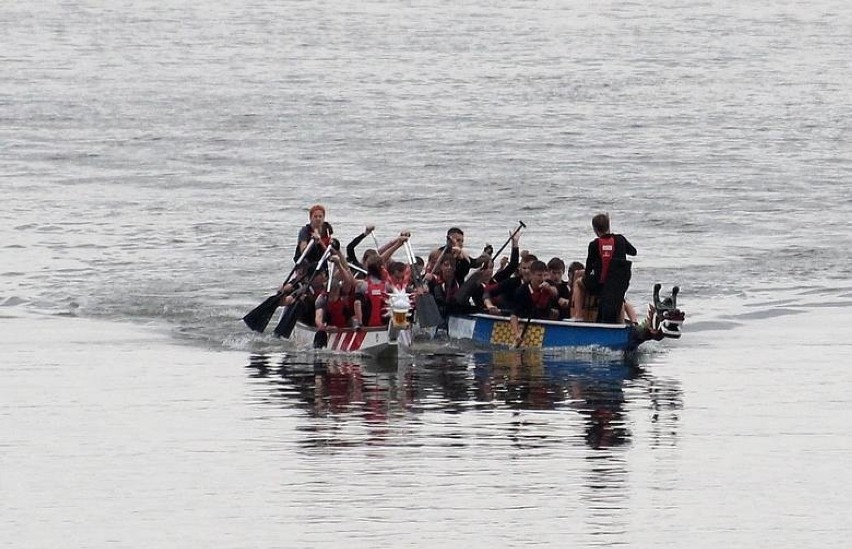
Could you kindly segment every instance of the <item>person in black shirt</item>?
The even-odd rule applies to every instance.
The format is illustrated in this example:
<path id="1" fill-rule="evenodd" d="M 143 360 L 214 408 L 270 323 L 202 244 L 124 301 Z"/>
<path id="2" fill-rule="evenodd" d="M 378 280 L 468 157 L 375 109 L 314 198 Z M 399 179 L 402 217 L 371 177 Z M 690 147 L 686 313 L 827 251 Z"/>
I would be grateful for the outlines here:
<path id="1" fill-rule="evenodd" d="M 536 260 L 530 266 L 529 281 L 524 283 L 515 293 L 510 321 L 512 332 L 515 338 L 516 345 L 520 344 L 524 335 L 519 319 L 524 319 L 526 324 L 532 319 L 553 319 L 557 316 L 556 307 L 557 288 L 546 281 L 548 271 L 547 266 L 544 262 Z"/>
<path id="2" fill-rule="evenodd" d="M 575 285 L 576 296 L 572 313 L 573 318 L 587 318 L 582 309 L 596 309 L 595 321 L 599 322 L 616 323 L 623 310 L 625 294 L 629 286 L 631 274 L 631 262 L 627 259 L 627 255 L 634 256 L 638 253 L 636 249 L 623 235 L 610 233 L 610 220 L 607 214 L 596 214 L 591 221 L 597 238 L 589 243 L 585 271 L 579 284 Z M 597 298 L 597 307 L 593 306 L 593 297 Z"/>

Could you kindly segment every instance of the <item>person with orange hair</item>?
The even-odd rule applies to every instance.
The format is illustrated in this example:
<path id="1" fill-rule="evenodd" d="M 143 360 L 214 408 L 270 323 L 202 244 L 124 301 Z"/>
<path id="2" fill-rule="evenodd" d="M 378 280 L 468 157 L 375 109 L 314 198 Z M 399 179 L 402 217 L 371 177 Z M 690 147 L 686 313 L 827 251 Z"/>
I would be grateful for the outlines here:
<path id="1" fill-rule="evenodd" d="M 325 221 L 326 211 L 323 205 L 317 204 L 309 208 L 309 223 L 301 228 L 298 235 L 298 241 L 294 256 L 294 261 L 298 259 L 312 240 L 314 244 L 305 258 L 305 262 L 315 262 L 320 260 L 326 248 L 331 244 L 333 231 L 332 227 L 329 223 Z"/>

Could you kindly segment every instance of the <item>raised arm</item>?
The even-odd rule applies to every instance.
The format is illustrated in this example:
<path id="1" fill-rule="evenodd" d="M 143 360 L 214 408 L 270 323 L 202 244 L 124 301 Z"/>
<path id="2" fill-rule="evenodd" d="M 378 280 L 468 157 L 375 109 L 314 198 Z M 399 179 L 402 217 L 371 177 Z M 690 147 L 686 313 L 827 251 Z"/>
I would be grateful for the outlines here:
<path id="1" fill-rule="evenodd" d="M 380 248 L 379 253 L 384 263 L 389 262 L 393 255 L 410 237 L 410 232 L 404 230 L 400 235 Z"/>
<path id="2" fill-rule="evenodd" d="M 344 256 L 337 251 L 330 256 L 329 260 L 335 262 L 338 267 L 337 272 L 338 272 L 342 282 L 342 290 L 347 292 L 355 286 L 356 280 L 353 275 L 346 259 Z"/>
<path id="3" fill-rule="evenodd" d="M 353 238 L 346 247 L 346 260 L 351 263 L 359 264 L 359 261 L 355 249 L 376 227 L 372 225 L 367 225 L 362 233 Z"/>

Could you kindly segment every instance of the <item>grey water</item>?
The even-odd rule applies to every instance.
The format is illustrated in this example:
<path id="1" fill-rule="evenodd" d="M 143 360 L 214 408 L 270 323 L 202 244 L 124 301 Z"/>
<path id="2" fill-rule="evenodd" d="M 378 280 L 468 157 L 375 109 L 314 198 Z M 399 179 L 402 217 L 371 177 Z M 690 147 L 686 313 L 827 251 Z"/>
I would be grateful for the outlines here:
<path id="1" fill-rule="evenodd" d="M 641 2 L 364 2 L 286 1 L 106 2 L 19 2 L 0 5 L 0 317 L 7 328 L 0 360 L 0 488 L 0 544 L 7 547 L 185 545 L 305 547 L 572 545 L 845 547 L 852 438 L 848 429 L 852 312 L 852 65 L 852 4 L 838 0 Z M 487 353 L 439 343 L 391 369 L 362 359 L 307 355 L 268 335 L 250 334 L 239 318 L 273 292 L 291 266 L 295 237 L 313 203 L 324 203 L 336 233 L 344 243 L 371 222 L 382 240 L 409 229 L 415 251 L 425 254 L 453 224 L 464 228 L 469 249 L 500 245 L 521 219 L 528 225 L 520 244 L 543 258 L 584 259 L 593 214 L 603 210 L 639 250 L 628 297 L 641 311 L 655 282 L 678 287 L 687 317 L 683 339 L 648 345 L 632 363 L 596 353 Z"/>

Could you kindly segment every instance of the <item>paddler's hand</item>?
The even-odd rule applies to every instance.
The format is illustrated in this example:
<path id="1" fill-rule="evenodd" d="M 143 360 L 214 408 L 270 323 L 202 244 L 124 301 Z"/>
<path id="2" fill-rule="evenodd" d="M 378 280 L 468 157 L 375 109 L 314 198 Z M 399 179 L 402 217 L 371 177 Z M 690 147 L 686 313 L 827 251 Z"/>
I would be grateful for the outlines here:
<path id="1" fill-rule="evenodd" d="M 366 236 L 373 232 L 375 228 L 375 226 L 373 225 L 367 225 L 365 228 L 364 233 L 363 231 L 364 236 Z"/>

